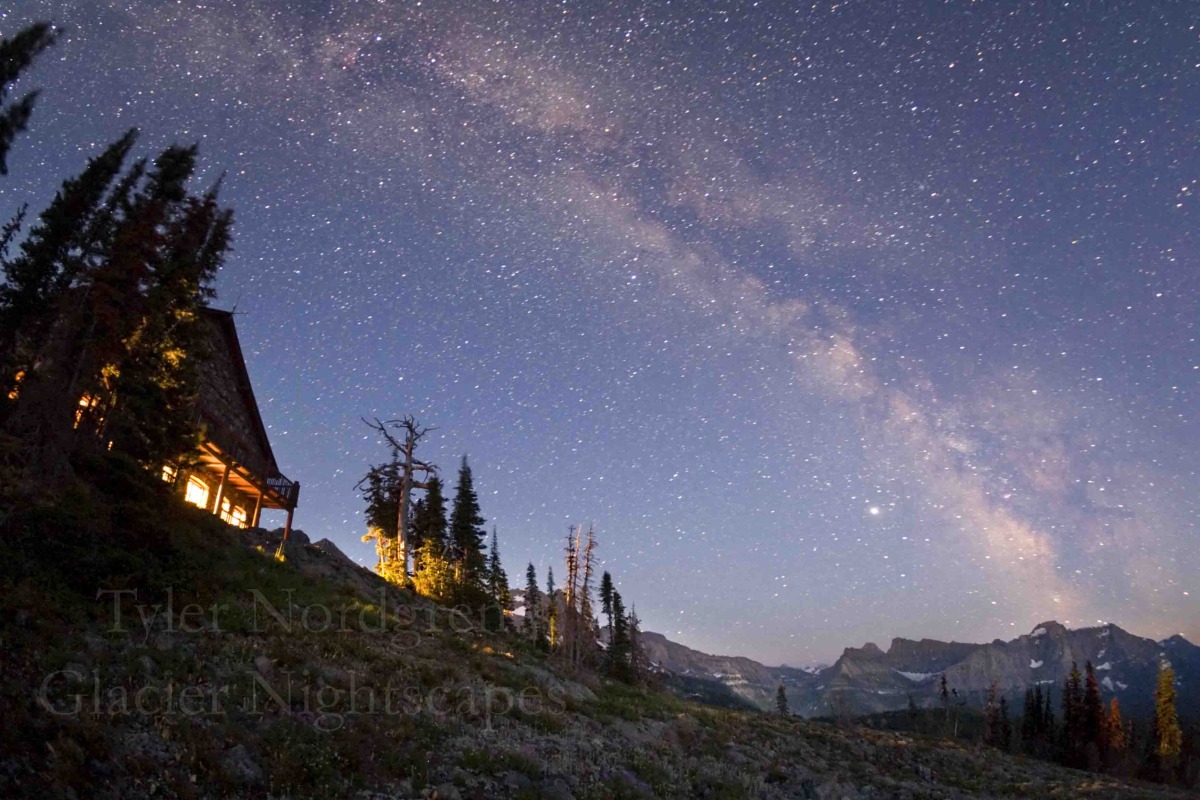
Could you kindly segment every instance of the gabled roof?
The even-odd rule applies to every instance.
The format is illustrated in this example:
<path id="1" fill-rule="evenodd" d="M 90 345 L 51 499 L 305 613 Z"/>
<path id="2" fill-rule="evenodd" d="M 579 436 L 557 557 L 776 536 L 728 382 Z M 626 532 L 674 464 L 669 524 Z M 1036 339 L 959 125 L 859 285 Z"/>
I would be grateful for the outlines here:
<path id="1" fill-rule="evenodd" d="M 213 360 L 222 359 L 231 371 L 245 418 L 249 425 L 252 441 L 244 441 L 245 437 L 233 430 L 225 431 L 226 436 L 237 436 L 240 445 L 250 445 L 258 451 L 257 455 L 264 463 L 254 466 L 266 472 L 260 478 L 269 479 L 278 476 L 279 472 L 253 391 L 235 326 L 233 314 L 228 311 L 205 307 L 202 311 L 202 316 L 208 319 L 217 335 L 211 343 Z M 233 426 L 234 420 L 222 419 L 220 407 L 223 403 L 216 403 L 211 395 L 217 389 L 212 384 L 214 372 L 209 369 L 201 383 L 200 407 L 202 415 L 226 427 Z M 217 444 L 226 450 L 237 449 L 230 444 L 219 441 L 221 434 L 214 430 L 213 438 L 218 439 Z"/>

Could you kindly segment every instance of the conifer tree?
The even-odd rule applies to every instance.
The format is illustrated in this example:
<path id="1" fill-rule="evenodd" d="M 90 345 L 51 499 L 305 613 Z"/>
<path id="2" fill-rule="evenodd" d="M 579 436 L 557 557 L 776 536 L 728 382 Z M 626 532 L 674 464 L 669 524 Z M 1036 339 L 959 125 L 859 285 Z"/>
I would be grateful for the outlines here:
<path id="1" fill-rule="evenodd" d="M 1085 665 L 1085 689 L 1082 706 L 1082 743 L 1084 748 L 1095 754 L 1089 760 L 1101 757 L 1106 749 L 1105 734 L 1106 730 L 1104 710 L 1095 670 L 1091 662 L 1087 661 Z"/>
<path id="2" fill-rule="evenodd" d="M 1154 740 L 1155 750 L 1162 766 L 1169 769 L 1182 750 L 1182 732 L 1176 707 L 1175 673 L 1171 667 L 1165 663 L 1160 666 L 1160 670 L 1154 695 Z"/>
<path id="3" fill-rule="evenodd" d="M 998 709 L 998 741 L 997 745 L 1000 749 L 1008 751 L 1011 746 L 1012 740 L 1012 725 L 1009 713 L 1009 705 L 1007 699 L 1002 695 L 999 700 Z"/>
<path id="4" fill-rule="evenodd" d="M 1044 707 L 1041 719 L 1042 726 L 1041 731 L 1044 742 L 1047 746 L 1053 741 L 1056 730 L 1056 721 L 1053 709 L 1052 692 L 1052 685 L 1047 685 L 1044 697 Z"/>
<path id="5" fill-rule="evenodd" d="M 781 682 L 777 687 L 776 698 L 776 712 L 781 716 L 785 717 L 790 716 L 790 712 L 786 690 Z"/>
<path id="6" fill-rule="evenodd" d="M 530 562 L 527 567 L 524 597 L 525 616 L 523 626 L 523 631 L 526 637 L 537 646 L 542 646 L 545 638 L 544 623 L 542 617 L 541 598 L 537 583 L 537 578 L 535 566 Z"/>
<path id="7" fill-rule="evenodd" d="M 489 625 L 489 629 L 496 630 L 504 624 L 503 611 L 511 611 L 512 603 L 512 598 L 507 576 L 502 566 L 498 550 L 498 538 L 495 526 L 493 530 L 486 572 L 486 587 L 489 599 L 489 613 L 492 609 L 500 613 L 492 615 L 490 622 L 495 623 L 495 627 Z"/>
<path id="8" fill-rule="evenodd" d="M 32 63 L 35 57 L 55 42 L 58 33 L 49 22 L 37 22 L 20 31 L 11 38 L 0 39 L 0 175 L 7 175 L 7 156 L 16 137 L 25 130 L 34 109 L 38 93 L 32 90 L 14 102 L 7 102 L 11 86 Z"/>
<path id="9" fill-rule="evenodd" d="M 425 496 L 414 506 L 412 533 L 412 545 L 419 554 L 428 543 L 428 549 L 444 557 L 446 548 L 447 522 L 445 502 L 440 478 L 435 474 L 428 478 Z M 415 572 L 421 569 L 420 558 L 414 558 Z"/>
<path id="10" fill-rule="evenodd" d="M 79 176 L 67 180 L 51 202 L 41 214 L 14 258 L 4 257 L 0 263 L 4 278 L 0 288 L 0 388 L 0 404 L 9 396 L 19 394 L 18 378 L 27 372 L 47 336 L 67 290 L 72 288 L 83 269 L 102 247 L 104 230 L 93 223 L 104 213 L 105 199 L 121 171 L 136 138 L 136 131 L 131 130 L 97 156 L 92 158 Z M 0 422 L 7 415 L 0 411 Z"/>
<path id="11" fill-rule="evenodd" d="M 547 578 L 546 597 L 547 601 L 546 624 L 548 644 L 551 649 L 559 647 L 558 622 L 558 617 L 555 585 L 552 566 L 547 569 Z"/>
<path id="12" fill-rule="evenodd" d="M 1120 710 L 1118 698 L 1113 697 L 1110 702 L 1105 724 L 1107 741 L 1109 750 L 1115 754 L 1123 753 L 1127 746 L 1126 733 Z"/>
<path id="13" fill-rule="evenodd" d="M 611 642 L 613 631 L 613 613 L 612 604 L 613 584 L 611 576 L 609 572 L 605 571 L 602 576 L 599 592 L 602 606 L 602 612 L 607 617 L 608 638 Z"/>
<path id="14" fill-rule="evenodd" d="M 440 542 L 436 538 L 423 541 L 414 558 L 414 562 L 418 565 L 412 579 L 414 589 L 418 594 L 444 605 L 453 604 L 457 599 L 457 585 L 454 578 L 454 567 L 447 558 Z"/>
<path id="15" fill-rule="evenodd" d="M 455 569 L 455 574 L 461 595 L 461 601 L 477 607 L 486 601 L 486 572 L 484 519 L 481 514 L 478 498 L 474 489 L 472 471 L 464 454 L 460 467 L 456 491 L 449 523 L 449 554 Z"/>
<path id="16" fill-rule="evenodd" d="M 1023 752 L 1030 753 L 1033 749 L 1033 745 L 1038 733 L 1040 720 L 1041 706 L 1040 687 L 1036 696 L 1033 689 L 1027 688 L 1025 692 L 1021 726 L 1021 741 Z"/>
<path id="17" fill-rule="evenodd" d="M 87 223 L 84 248 L 71 248 L 68 259 L 82 259 L 53 274 L 56 295 L 52 320 L 22 378 L 6 428 L 25 442 L 31 469 L 50 479 L 66 475 L 73 450 L 90 442 L 99 448 L 123 451 L 148 467 L 172 461 L 193 447 L 198 434 L 190 402 L 196 390 L 197 360 L 202 359 L 198 313 L 212 293 L 210 283 L 229 246 L 230 212 L 217 206 L 216 188 L 199 198 L 189 194 L 186 185 L 196 165 L 196 147 L 167 147 L 149 170 L 139 161 L 113 186 L 100 211 L 94 211 Z M 128 150 L 123 141 L 106 153 L 121 155 Z"/>
<path id="18" fill-rule="evenodd" d="M 608 672 L 615 678 L 626 681 L 630 679 L 630 646 L 628 620 L 625 614 L 625 609 L 620 593 L 614 590 L 612 597 L 614 620 L 614 630 L 607 652 Z"/>
<path id="19" fill-rule="evenodd" d="M 984 744 L 995 746 L 999 738 L 998 695 L 997 683 L 993 680 L 988 689 L 985 710 Z"/>
<path id="20" fill-rule="evenodd" d="M 1063 696 L 1062 698 L 1063 728 L 1061 744 L 1065 763 L 1070 766 L 1080 766 L 1083 747 L 1083 677 L 1073 661 L 1071 670 L 1064 682 Z"/>
<path id="21" fill-rule="evenodd" d="M 944 725 L 948 730 L 950 715 L 950 692 L 948 686 L 948 682 L 945 673 L 941 673 L 939 684 L 939 697 L 944 710 Z"/>
<path id="22" fill-rule="evenodd" d="M 630 610 L 627 623 L 627 633 L 629 641 L 629 659 L 631 680 L 636 683 L 641 683 L 647 680 L 648 668 L 647 659 L 643 645 L 640 619 L 637 614 L 635 605 Z"/>

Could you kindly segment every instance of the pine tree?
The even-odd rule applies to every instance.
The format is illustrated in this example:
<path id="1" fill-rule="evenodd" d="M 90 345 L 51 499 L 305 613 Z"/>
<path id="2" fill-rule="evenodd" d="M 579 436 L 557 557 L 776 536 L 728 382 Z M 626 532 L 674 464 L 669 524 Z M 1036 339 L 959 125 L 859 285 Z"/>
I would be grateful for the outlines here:
<path id="1" fill-rule="evenodd" d="M 454 566 L 446 557 L 444 550 L 436 539 L 426 539 L 415 555 L 414 561 L 420 566 L 415 571 L 412 580 L 413 589 L 420 595 L 443 605 L 450 605 L 457 601 L 457 585 L 454 579 Z"/>
<path id="2" fill-rule="evenodd" d="M 1105 724 L 1106 734 L 1109 750 L 1113 753 L 1121 753 L 1127 748 L 1127 741 L 1125 729 L 1120 710 L 1118 698 L 1113 697 L 1110 702 Z"/>
<path id="3" fill-rule="evenodd" d="M 1065 763 L 1069 766 L 1082 766 L 1083 738 L 1083 677 L 1074 661 L 1071 670 L 1064 682 L 1062 702 L 1063 722 L 1062 747 Z"/>
<path id="4" fill-rule="evenodd" d="M 400 505 L 401 479 L 401 466 L 398 452 L 394 447 L 389 461 L 370 467 L 367 473 L 354 487 L 361 492 L 366 504 L 365 517 L 368 533 L 363 536 L 363 541 L 374 541 L 377 555 L 376 572 L 391 582 L 402 584 L 407 576 L 401 575 L 396 567 L 398 560 L 396 549 L 398 534 L 397 522 Z M 429 553 L 418 551 L 417 564 L 422 564 L 424 559 Z"/>
<path id="5" fill-rule="evenodd" d="M 55 320 L 55 314 L 87 263 L 103 246 L 102 233 L 93 222 L 104 213 L 105 198 L 121 171 L 137 135 L 132 130 L 89 161 L 82 174 L 66 181 L 30 231 L 15 258 L 4 257 L 0 264 L 4 278 L 0 288 L 0 388 L 0 402 L 19 392 L 18 379 L 26 373 Z M 7 415 L 0 413 L 0 422 Z"/>
<path id="6" fill-rule="evenodd" d="M 1041 707 L 1040 687 L 1036 696 L 1033 689 L 1027 688 L 1025 692 L 1021 726 L 1021 738 L 1022 750 L 1027 753 L 1032 753 L 1033 745 L 1039 730 Z"/>
<path id="7" fill-rule="evenodd" d="M 1154 695 L 1155 712 L 1154 721 L 1154 742 L 1157 755 L 1163 767 L 1169 769 L 1182 750 L 1182 729 L 1179 722 L 1176 704 L 1175 674 L 1172 668 L 1164 662 L 1161 666 Z"/>
<path id="8" fill-rule="evenodd" d="M 524 597 L 525 616 L 523 626 L 523 631 L 526 637 L 538 647 L 542 647 L 545 642 L 544 623 L 542 617 L 541 598 L 537 583 L 537 578 L 535 566 L 530 562 L 527 567 Z"/>
<path id="9" fill-rule="evenodd" d="M 945 673 L 941 673 L 939 684 L 939 697 L 944 710 L 944 728 L 949 729 L 950 709 L 950 693 L 947 680 Z"/>
<path id="10" fill-rule="evenodd" d="M 1105 715 L 1098 682 L 1092 662 L 1088 661 L 1085 665 L 1086 680 L 1082 709 L 1082 745 L 1089 754 L 1088 759 L 1095 768 L 1107 747 L 1105 739 Z"/>
<path id="11" fill-rule="evenodd" d="M 999 707 L 998 714 L 999 718 L 998 729 L 998 741 L 997 746 L 1001 749 L 1006 751 L 1010 749 L 1012 741 L 1012 724 L 1009 712 L 1009 705 L 1006 697 L 1001 696 L 999 702 Z"/>
<path id="12" fill-rule="evenodd" d="M 648 671 L 648 663 L 643 645 L 640 619 L 637 614 L 635 605 L 630 610 L 627 622 L 627 632 L 629 643 L 629 660 L 631 680 L 636 683 L 646 682 Z"/>
<path id="13" fill-rule="evenodd" d="M 547 569 L 547 585 L 546 589 L 547 607 L 546 624 L 549 649 L 556 649 L 559 645 L 557 601 L 555 585 L 552 566 Z"/>
<path id="14" fill-rule="evenodd" d="M 615 678 L 626 681 L 630 679 L 630 648 L 628 620 L 620 593 L 614 590 L 612 598 L 614 621 L 614 632 L 607 651 L 607 665 L 609 674 Z"/>
<path id="15" fill-rule="evenodd" d="M 51 321 L 22 379 L 6 428 L 26 443 L 30 468 L 51 480 L 69 473 L 69 459 L 75 449 L 86 445 L 123 452 L 149 468 L 171 461 L 194 447 L 199 435 L 191 405 L 197 391 L 198 363 L 204 356 L 198 312 L 212 295 L 210 285 L 229 245 L 231 212 L 218 206 L 215 188 L 200 198 L 189 194 L 186 185 L 196 164 L 196 147 L 167 147 L 148 169 L 139 161 L 114 185 L 99 212 L 93 207 L 79 246 L 69 248 L 64 266 L 52 275 L 55 298 Z M 122 157 L 133 140 L 128 136 L 104 154 Z M 46 271 L 32 270 L 45 279 Z"/>
<path id="16" fill-rule="evenodd" d="M 498 630 L 504 623 L 503 611 L 511 611 L 512 603 L 511 593 L 507 576 L 502 566 L 498 550 L 498 541 L 497 532 L 494 526 L 492 534 L 491 544 L 486 572 L 486 587 L 489 598 L 488 613 L 489 618 L 486 622 L 489 630 Z"/>
<path id="17" fill-rule="evenodd" d="M 984 744 L 996 746 L 999 736 L 999 727 L 998 706 L 997 702 L 998 694 L 997 684 L 994 680 L 989 686 L 985 708 Z"/>
<path id="18" fill-rule="evenodd" d="M 132 326 L 104 387 L 109 390 L 109 410 L 102 429 L 103 441 L 144 465 L 153 467 L 192 451 L 200 444 L 200 432 L 191 412 L 199 396 L 200 362 L 208 356 L 205 327 L 198 314 L 214 295 L 211 286 L 230 246 L 232 212 L 219 206 L 216 187 L 201 197 L 186 197 L 169 217 L 161 252 L 142 291 L 146 311 L 138 325 Z"/>
<path id="19" fill-rule="evenodd" d="M 611 576 L 609 572 L 605 571 L 602 576 L 599 592 L 602 606 L 602 612 L 607 617 L 608 638 L 611 642 L 613 631 L 613 613 L 612 604 L 613 584 Z"/>
<path id="20" fill-rule="evenodd" d="M 32 63 L 36 56 L 53 44 L 59 34 L 49 22 L 39 22 L 26 27 L 11 38 L 0 39 L 0 175 L 7 175 L 7 156 L 16 137 L 25 130 L 34 108 L 38 94 L 37 90 L 30 92 L 14 102 L 6 102 L 11 86 Z"/>
<path id="21" fill-rule="evenodd" d="M 1044 707 L 1041 719 L 1042 724 L 1041 733 L 1045 747 L 1049 747 L 1054 739 L 1056 731 L 1056 721 L 1053 709 L 1052 690 L 1052 686 L 1048 684 L 1044 697 Z"/>
<path id="22" fill-rule="evenodd" d="M 476 607 L 486 602 L 486 562 L 484 554 L 486 533 L 483 527 L 485 520 L 481 515 L 478 499 L 474 489 L 472 471 L 464 454 L 459 470 L 458 482 L 449 523 L 449 554 L 455 569 L 456 581 L 459 586 L 461 601 Z"/>
<path id="23" fill-rule="evenodd" d="M 788 700 L 784 685 L 782 683 L 778 685 L 776 695 L 776 710 L 779 715 L 785 717 L 790 716 Z"/>
<path id="24" fill-rule="evenodd" d="M 447 522 L 445 501 L 442 491 L 442 482 L 436 474 L 430 476 L 427 482 L 426 494 L 414 507 L 412 531 L 412 544 L 418 554 L 427 543 L 430 549 L 444 556 L 446 549 Z M 416 558 L 414 562 L 414 571 L 421 570 L 420 559 Z"/>

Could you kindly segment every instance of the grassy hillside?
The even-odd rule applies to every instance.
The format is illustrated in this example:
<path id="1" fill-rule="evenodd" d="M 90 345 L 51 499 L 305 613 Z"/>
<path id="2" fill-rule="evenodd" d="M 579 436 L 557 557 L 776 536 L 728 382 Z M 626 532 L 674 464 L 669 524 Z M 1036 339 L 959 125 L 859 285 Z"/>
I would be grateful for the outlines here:
<path id="1" fill-rule="evenodd" d="M 1160 787 L 1119 785 L 1112 780 L 957 744 L 692 704 L 672 696 L 562 672 L 518 639 L 391 587 L 350 563 L 327 543 L 295 542 L 276 560 L 277 534 L 231 529 L 208 515 L 178 503 L 136 469 L 108 460 L 91 464 L 84 482 L 54 497 L 8 480 L 0 498 L 0 653 L 0 797 L 440 797 L 587 798 L 634 797 L 1183 797 Z"/>

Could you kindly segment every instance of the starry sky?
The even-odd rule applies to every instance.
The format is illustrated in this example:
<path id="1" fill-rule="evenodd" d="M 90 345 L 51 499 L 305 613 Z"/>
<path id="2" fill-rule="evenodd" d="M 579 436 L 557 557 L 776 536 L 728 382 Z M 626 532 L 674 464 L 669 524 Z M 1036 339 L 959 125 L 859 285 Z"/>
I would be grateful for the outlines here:
<path id="1" fill-rule="evenodd" d="M 14 0 L 0 14 L 5 36 L 33 19 L 51 19 L 69 31 L 17 88 L 42 87 L 41 103 L 0 184 L 0 209 L 45 205 L 58 183 L 129 126 L 141 127 L 143 155 L 174 141 L 201 144 L 201 187 L 224 171 L 223 199 L 236 210 L 235 250 L 219 276 L 219 307 L 236 307 L 243 349 L 281 470 L 303 486 L 297 526 L 373 564 L 354 483 L 385 452 L 359 418 L 412 415 L 437 428 L 422 450 L 452 481 L 460 454 L 469 453 L 483 508 L 515 585 L 528 562 L 559 567 L 568 524 L 594 522 L 601 559 L 647 627 L 698 649 L 797 665 L 832 660 L 844 646 L 901 636 L 980 641 L 1018 636 L 1051 617 L 1075 626 L 1111 620 L 1143 635 L 1200 637 L 1200 417 L 1200 274 L 1200 5 L 1190 2 L 940 0 L 560 2 L 504 0 Z"/>

